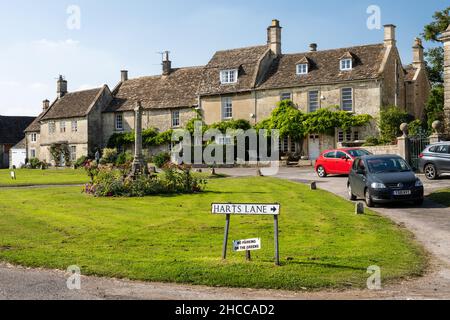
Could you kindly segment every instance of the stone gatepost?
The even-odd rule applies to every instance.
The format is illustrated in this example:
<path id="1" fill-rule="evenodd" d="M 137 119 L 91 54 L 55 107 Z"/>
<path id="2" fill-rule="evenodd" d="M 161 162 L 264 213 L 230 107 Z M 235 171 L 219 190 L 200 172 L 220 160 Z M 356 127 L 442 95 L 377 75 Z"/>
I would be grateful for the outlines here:
<path id="1" fill-rule="evenodd" d="M 445 121 L 444 125 L 445 129 L 445 133 L 449 139 L 450 137 L 450 24 L 446 31 L 442 35 L 440 39 L 444 45 L 445 56 L 444 61 L 444 81 L 445 103 L 444 105 Z"/>
<path id="2" fill-rule="evenodd" d="M 148 170 L 147 165 L 145 164 L 142 152 L 142 116 L 143 110 L 142 106 L 140 102 L 138 102 L 134 110 L 135 112 L 135 149 L 134 160 L 132 165 L 131 176 L 135 177 L 139 175 L 148 175 Z"/>
<path id="3" fill-rule="evenodd" d="M 429 137 L 430 141 L 430 144 L 435 144 L 441 142 L 443 138 L 443 136 L 441 132 L 442 128 L 442 123 L 439 121 L 434 121 L 432 125 L 433 130 L 434 130 L 433 134 Z"/>
<path id="4" fill-rule="evenodd" d="M 410 147 L 408 133 L 408 124 L 404 123 L 400 126 L 401 131 L 403 132 L 403 136 L 397 139 L 398 143 L 398 149 L 399 155 L 403 158 L 408 162 L 410 162 L 410 153 L 409 149 Z"/>

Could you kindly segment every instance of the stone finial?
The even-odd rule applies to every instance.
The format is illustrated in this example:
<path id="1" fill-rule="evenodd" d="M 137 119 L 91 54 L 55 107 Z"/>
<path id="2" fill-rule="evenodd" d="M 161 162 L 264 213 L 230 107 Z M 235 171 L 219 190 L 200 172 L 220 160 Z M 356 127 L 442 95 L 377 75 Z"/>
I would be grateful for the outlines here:
<path id="1" fill-rule="evenodd" d="M 441 129 L 442 129 L 442 122 L 438 120 L 437 120 L 432 123 L 432 127 L 435 133 L 438 134 L 439 134 Z"/>
<path id="2" fill-rule="evenodd" d="M 408 135 L 408 124 L 406 123 L 402 123 L 400 126 L 400 130 L 401 130 L 403 134 L 403 138 L 404 137 L 406 138 Z"/>

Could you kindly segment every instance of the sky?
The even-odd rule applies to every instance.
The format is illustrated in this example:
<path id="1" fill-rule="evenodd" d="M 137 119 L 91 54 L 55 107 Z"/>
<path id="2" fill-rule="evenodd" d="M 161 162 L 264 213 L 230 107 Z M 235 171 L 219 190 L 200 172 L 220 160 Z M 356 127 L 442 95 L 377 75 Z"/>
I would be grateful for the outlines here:
<path id="1" fill-rule="evenodd" d="M 0 0 L 0 115 L 36 116 L 41 112 L 43 99 L 55 100 L 56 94 L 56 78 L 61 74 L 67 79 L 70 92 L 107 85 L 112 89 L 120 81 L 120 69 L 129 70 L 130 78 L 161 74 L 161 56 L 159 52 L 170 50 L 173 67 L 206 65 L 215 51 L 264 44 L 267 39 L 266 29 L 274 18 L 280 20 L 283 29 L 282 42 L 283 53 L 308 52 L 310 43 L 318 43 L 319 50 L 383 42 L 383 29 L 368 28 L 367 22 L 374 11 L 367 12 L 370 6 L 377 6 L 380 10 L 380 24 L 396 24 L 398 45 L 404 65 L 411 62 L 413 40 L 423 32 L 424 25 L 431 22 L 433 13 L 448 6 L 448 1 L 438 0 L 417 1 L 397 0 L 317 0 L 313 1 L 293 0 L 230 0 L 226 1 L 206 0 L 70 0 Z M 425 43 L 425 47 L 437 46 L 433 43 Z"/>

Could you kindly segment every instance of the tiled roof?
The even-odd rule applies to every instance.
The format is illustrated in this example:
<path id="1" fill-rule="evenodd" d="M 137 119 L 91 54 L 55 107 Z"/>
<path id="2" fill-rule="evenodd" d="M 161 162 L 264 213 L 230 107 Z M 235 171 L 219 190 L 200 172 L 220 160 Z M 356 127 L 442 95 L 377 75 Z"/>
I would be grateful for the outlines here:
<path id="1" fill-rule="evenodd" d="M 24 130 L 36 119 L 33 117 L 10 117 L 0 116 L 0 144 L 17 144 L 20 140 L 24 138 Z"/>
<path id="2" fill-rule="evenodd" d="M 405 77 L 405 81 L 413 81 L 415 77 L 417 70 L 413 65 L 409 65 L 405 67 L 405 71 L 406 73 Z"/>
<path id="3" fill-rule="evenodd" d="M 379 72 L 385 52 L 385 48 L 383 44 L 378 44 L 374 45 L 370 45 L 330 50 L 293 54 L 285 54 L 275 61 L 265 80 L 264 80 L 259 88 L 265 89 L 315 85 L 347 81 L 374 79 L 379 77 Z M 309 73 L 306 75 L 296 75 L 296 66 L 305 56 L 310 62 Z M 340 58 L 350 55 L 354 58 L 353 70 L 349 71 L 340 71 Z"/>
<path id="4" fill-rule="evenodd" d="M 104 88 L 103 86 L 102 88 L 98 88 L 76 92 L 68 93 L 61 98 L 56 101 L 42 117 L 40 120 L 50 120 L 67 118 L 71 118 L 82 117 L 86 116 L 90 108 L 97 98 L 100 93 Z"/>
<path id="5" fill-rule="evenodd" d="M 185 68 L 173 69 L 169 75 L 165 76 L 159 76 L 145 77 L 124 81 L 114 92 L 114 98 L 111 104 L 107 107 L 106 112 L 119 112 L 132 110 L 136 107 L 136 103 L 140 101 L 144 109 L 153 109 L 191 107 L 198 104 L 198 96 L 197 98 L 198 87 L 203 73 L 204 67 Z"/>
<path id="6" fill-rule="evenodd" d="M 206 67 L 202 79 L 199 92 L 203 95 L 221 94 L 247 91 L 253 89 L 256 76 L 258 70 L 259 62 L 264 55 L 269 50 L 269 46 L 256 46 L 254 47 L 250 47 L 216 52 L 215 54 Z M 235 84 L 230 84 L 222 85 L 220 81 L 220 70 L 238 69 L 239 73 L 238 78 L 238 82 Z"/>

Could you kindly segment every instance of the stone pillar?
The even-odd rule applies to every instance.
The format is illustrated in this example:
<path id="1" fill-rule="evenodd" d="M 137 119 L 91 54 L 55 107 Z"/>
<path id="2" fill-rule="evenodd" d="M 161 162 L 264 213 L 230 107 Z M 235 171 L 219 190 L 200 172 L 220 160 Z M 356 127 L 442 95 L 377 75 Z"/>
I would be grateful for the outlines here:
<path id="1" fill-rule="evenodd" d="M 444 125 L 445 129 L 445 134 L 450 138 L 450 24 L 449 26 L 440 39 L 444 45 L 445 56 L 444 61 L 444 79 L 445 103 L 444 105 L 445 121 Z"/>
<path id="2" fill-rule="evenodd" d="M 408 126 L 405 122 L 404 124 L 402 124 L 400 128 L 403 133 L 403 136 L 397 139 L 398 141 L 398 147 L 399 155 L 403 158 L 408 162 L 410 162 L 409 142 L 408 133 Z"/>
<path id="3" fill-rule="evenodd" d="M 432 125 L 434 132 L 429 138 L 430 138 L 430 144 L 435 144 L 441 142 L 443 138 L 442 133 L 441 135 L 442 123 L 439 121 L 435 121 Z"/>
<path id="4" fill-rule="evenodd" d="M 143 110 L 142 106 L 140 102 L 138 102 L 136 108 L 134 109 L 135 113 L 135 149 L 134 160 L 132 166 L 131 176 L 135 177 L 142 174 L 148 174 L 148 169 L 144 161 L 142 153 L 142 114 Z"/>

